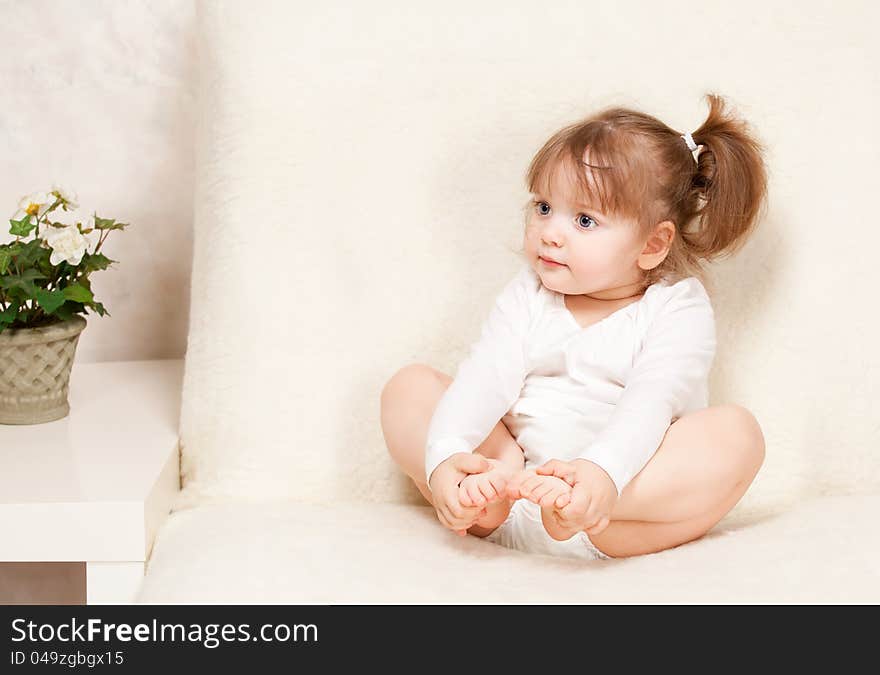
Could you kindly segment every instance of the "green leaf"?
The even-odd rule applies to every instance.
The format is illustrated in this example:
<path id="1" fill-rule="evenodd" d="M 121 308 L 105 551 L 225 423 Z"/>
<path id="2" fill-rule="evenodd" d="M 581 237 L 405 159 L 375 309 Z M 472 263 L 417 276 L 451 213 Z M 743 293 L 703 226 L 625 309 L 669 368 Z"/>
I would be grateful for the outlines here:
<path id="1" fill-rule="evenodd" d="M 42 255 L 36 263 L 36 267 L 43 273 L 47 275 L 51 278 L 54 274 L 54 267 L 50 261 L 50 256 L 51 254 L 47 251 L 46 255 Z"/>
<path id="2" fill-rule="evenodd" d="M 115 222 L 115 219 L 107 219 L 101 218 L 95 215 L 95 229 L 99 229 L 103 230 L 108 229 L 115 229 L 112 227 Z"/>
<path id="3" fill-rule="evenodd" d="M 17 221 L 10 219 L 9 221 L 11 225 L 10 234 L 17 236 L 27 236 L 37 225 L 30 223 L 30 215 L 26 214 L 21 220 Z"/>
<path id="4" fill-rule="evenodd" d="M 47 314 L 51 314 L 65 302 L 65 295 L 62 290 L 46 291 L 42 289 L 38 289 L 35 294 L 37 301 L 39 304 Z"/>
<path id="5" fill-rule="evenodd" d="M 6 309 L 0 312 L 0 325 L 5 324 L 10 324 L 16 319 L 18 312 L 18 306 L 15 302 Z"/>
<path id="6" fill-rule="evenodd" d="M 55 315 L 64 321 L 68 320 L 73 317 L 77 310 L 79 306 L 75 303 L 70 302 L 66 302 L 55 311 Z"/>
<path id="7" fill-rule="evenodd" d="M 48 258 L 47 254 L 51 255 L 49 249 L 43 246 L 40 239 L 35 239 L 24 243 L 20 243 L 20 252 L 17 260 L 19 267 L 24 268 L 32 266 L 40 259 L 45 257 Z"/>
<path id="8" fill-rule="evenodd" d="M 0 275 L 5 274 L 11 261 L 13 257 L 8 248 L 0 247 Z"/>
<path id="9" fill-rule="evenodd" d="M 64 298 L 77 302 L 86 303 L 93 301 L 93 295 L 87 288 L 77 283 L 63 288 Z"/>
<path id="10" fill-rule="evenodd" d="M 90 254 L 86 253 L 83 257 L 80 267 L 83 272 L 87 274 L 92 271 L 103 270 L 107 268 L 111 264 L 117 261 L 107 258 L 104 254 L 98 253 Z"/>
<path id="11" fill-rule="evenodd" d="M 26 297 L 33 298 L 38 287 L 32 282 L 36 279 L 42 279 L 49 278 L 32 268 L 24 270 L 21 275 L 13 274 L 0 276 L 0 287 L 12 290 L 17 289 L 21 289 L 26 293 Z"/>
<path id="12" fill-rule="evenodd" d="M 42 279 L 49 278 L 44 275 L 40 273 L 36 270 L 31 268 L 32 269 L 25 269 L 20 276 L 22 279 L 29 280 Z"/>
<path id="13" fill-rule="evenodd" d="M 128 223 L 118 223 L 113 219 L 109 219 L 101 218 L 95 215 L 95 229 L 104 230 L 121 230 L 131 225 Z"/>

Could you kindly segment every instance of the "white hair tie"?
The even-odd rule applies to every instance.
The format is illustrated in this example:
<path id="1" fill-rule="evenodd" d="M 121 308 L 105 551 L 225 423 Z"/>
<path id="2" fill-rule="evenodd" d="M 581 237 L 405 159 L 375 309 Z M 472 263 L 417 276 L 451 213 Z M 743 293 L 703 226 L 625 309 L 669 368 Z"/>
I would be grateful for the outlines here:
<path id="1" fill-rule="evenodd" d="M 685 141 L 689 149 L 692 153 L 697 150 L 699 146 L 695 143 L 693 138 L 690 132 L 689 132 L 681 136 Z M 697 155 L 693 155 L 695 162 L 698 162 L 698 158 Z"/>

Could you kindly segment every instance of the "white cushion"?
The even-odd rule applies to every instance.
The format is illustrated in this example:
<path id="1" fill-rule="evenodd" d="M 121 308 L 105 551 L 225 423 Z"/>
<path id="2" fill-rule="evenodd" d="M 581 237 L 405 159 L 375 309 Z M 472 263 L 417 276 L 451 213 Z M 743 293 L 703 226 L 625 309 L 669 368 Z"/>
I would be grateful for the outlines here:
<path id="1" fill-rule="evenodd" d="M 461 538 L 443 528 L 428 506 L 342 502 L 332 505 L 292 503 L 210 505 L 174 513 L 159 535 L 138 601 L 144 603 L 583 603 L 805 603 L 880 603 L 880 527 L 880 495 L 819 498 L 804 502 L 782 513 L 753 513 L 747 517 L 727 517 L 701 539 L 654 554 L 607 560 L 585 561 L 521 553 L 472 536 Z"/>

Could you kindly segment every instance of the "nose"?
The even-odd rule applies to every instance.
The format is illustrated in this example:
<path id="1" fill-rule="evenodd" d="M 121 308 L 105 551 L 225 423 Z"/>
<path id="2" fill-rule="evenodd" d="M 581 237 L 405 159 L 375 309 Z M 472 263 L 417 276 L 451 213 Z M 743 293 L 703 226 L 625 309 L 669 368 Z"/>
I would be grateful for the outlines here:
<path id="1" fill-rule="evenodd" d="M 557 218 L 548 218 L 541 224 L 540 235 L 543 244 L 548 245 L 558 246 L 562 243 L 563 237 L 563 229 Z"/>

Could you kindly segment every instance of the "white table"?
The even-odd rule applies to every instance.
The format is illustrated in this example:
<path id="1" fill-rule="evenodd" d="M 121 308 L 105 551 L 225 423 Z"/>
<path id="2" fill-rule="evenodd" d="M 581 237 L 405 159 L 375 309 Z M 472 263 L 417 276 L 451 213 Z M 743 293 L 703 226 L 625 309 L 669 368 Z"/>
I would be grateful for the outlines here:
<path id="1" fill-rule="evenodd" d="M 0 425 L 0 562 L 75 561 L 86 563 L 86 599 L 88 603 L 131 603 L 139 589 L 157 530 L 168 514 L 179 487 L 178 428 L 183 359 L 73 364 L 69 389 L 70 414 L 63 419 L 36 425 Z"/>

